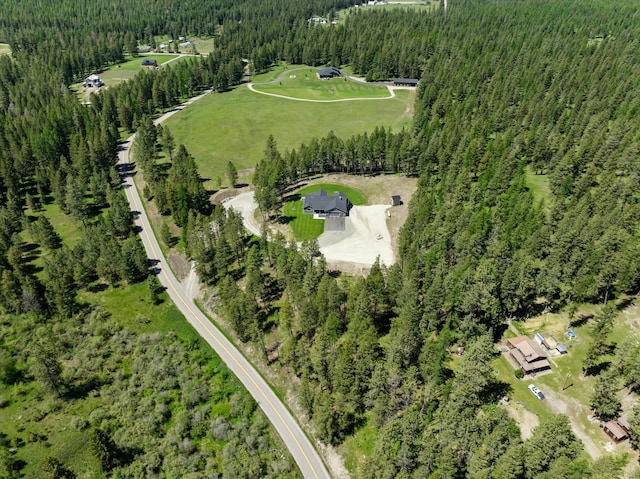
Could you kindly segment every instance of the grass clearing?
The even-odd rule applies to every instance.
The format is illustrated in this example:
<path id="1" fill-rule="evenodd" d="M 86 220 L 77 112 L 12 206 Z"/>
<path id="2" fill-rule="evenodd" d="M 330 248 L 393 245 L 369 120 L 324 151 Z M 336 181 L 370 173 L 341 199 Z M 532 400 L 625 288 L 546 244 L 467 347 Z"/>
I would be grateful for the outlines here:
<path id="1" fill-rule="evenodd" d="M 26 384 L 0 389 L 0 394 L 9 399 L 9 406 L 0 409 L 0 421 L 3 433 L 12 438 L 22 438 L 25 446 L 17 448 L 16 459 L 23 461 L 26 465 L 22 472 L 24 477 L 31 478 L 44 477 L 40 466 L 47 456 L 57 457 L 61 462 L 71 466 L 78 477 L 102 478 L 107 476 L 96 472 L 102 470 L 90 447 L 90 430 L 79 431 L 69 424 L 70 414 L 88 417 L 94 407 L 95 399 L 90 397 L 82 401 L 76 402 L 70 411 L 64 400 L 48 398 L 42 399 L 35 382 Z"/>
<path id="2" fill-rule="evenodd" d="M 106 310 L 110 312 L 112 317 L 121 325 L 137 333 L 160 332 L 164 334 L 170 332 L 176 333 L 178 337 L 186 341 L 190 341 L 199 337 L 170 300 L 166 293 L 162 293 L 161 297 L 163 301 L 160 305 L 155 305 L 151 302 L 149 289 L 145 282 L 128 285 L 123 285 L 116 288 L 111 287 L 95 292 L 83 291 L 80 295 L 80 299 L 89 303 L 101 306 Z"/>
<path id="3" fill-rule="evenodd" d="M 548 175 L 541 175 L 535 174 L 531 168 L 527 167 L 525 175 L 525 179 L 526 185 L 532 193 L 536 203 L 544 202 L 545 207 L 545 211 L 549 212 L 553 202 L 553 196 L 550 189 Z"/>
<path id="4" fill-rule="evenodd" d="M 332 100 L 354 98 L 389 98 L 390 93 L 386 86 L 356 82 L 343 78 L 336 78 L 329 80 L 322 80 L 317 77 L 317 68 L 302 68 L 287 71 L 282 78 L 276 82 L 259 84 L 254 82 L 254 88 L 259 91 L 301 99 L 320 100 Z"/>
<path id="5" fill-rule="evenodd" d="M 128 80 L 134 77 L 138 72 L 142 71 L 142 61 L 146 59 L 155 59 L 160 66 L 170 61 L 173 61 L 179 58 L 179 55 L 171 54 L 150 54 L 137 57 L 129 56 L 125 57 L 125 62 L 111 66 L 105 70 L 99 73 L 100 78 L 104 81 L 107 86 L 111 86 L 120 82 Z"/>
<path id="6" fill-rule="evenodd" d="M 609 443 L 607 437 L 598 426 L 598 421 L 590 422 L 587 417 L 591 413 L 590 402 L 596 376 L 582 374 L 582 365 L 592 339 L 593 320 L 588 319 L 599 310 L 596 305 L 586 304 L 580 305 L 576 318 L 585 318 L 574 323 L 571 328 L 576 334 L 576 338 L 571 341 L 565 333 L 570 323 L 566 312 L 554 313 L 546 313 L 523 322 L 513 323 L 517 330 L 522 334 L 532 338 L 537 331 L 546 337 L 552 336 L 567 348 L 569 354 L 550 357 L 553 372 L 530 379 L 515 379 L 514 369 L 505 357 L 501 355 L 493 364 L 498 378 L 511 386 L 512 390 L 509 396 L 512 400 L 522 404 L 527 410 L 534 413 L 541 419 L 554 415 L 550 396 L 543 401 L 537 400 L 526 387 L 533 382 L 545 393 L 552 394 L 568 405 L 567 413 L 592 440 L 603 455 L 609 453 L 606 447 Z M 629 326 L 625 322 L 621 313 L 615 321 L 613 330 L 608 339 L 608 344 L 618 344 L 629 335 Z M 604 355 L 598 360 L 607 368 L 613 359 L 613 355 Z M 517 335 L 508 330 L 503 339 Z M 622 390 L 619 396 L 627 395 L 627 390 Z"/>
<path id="7" fill-rule="evenodd" d="M 225 176 L 227 162 L 231 161 L 239 170 L 253 168 L 262 157 L 268 136 L 273 135 L 281 151 L 293 149 L 315 137 L 324 137 L 331 131 L 343 139 L 364 132 L 371 132 L 378 125 L 397 131 L 410 127 L 412 119 L 411 109 L 416 92 L 404 90 L 397 91 L 395 98 L 382 100 L 327 103 L 310 103 L 271 97 L 250 91 L 243 85 L 223 94 L 211 94 L 170 118 L 166 123 L 176 139 L 176 144 L 184 144 L 196 160 L 201 175 L 208 179 Z M 216 189 L 212 181 L 205 186 L 210 189 Z"/>
<path id="8" fill-rule="evenodd" d="M 12 53 L 10 45 L 5 43 L 0 43 L 0 55 L 8 54 L 9 55 Z"/>
<path id="9" fill-rule="evenodd" d="M 366 471 L 366 459 L 372 456 L 374 447 L 378 432 L 375 427 L 371 424 L 371 421 L 366 421 L 368 422 L 352 436 L 348 437 L 339 448 L 339 452 L 344 458 L 345 466 L 353 479 L 363 476 Z"/>
<path id="10" fill-rule="evenodd" d="M 297 241 L 313 240 L 317 238 L 324 232 L 324 220 L 318 219 L 314 219 L 313 215 L 303 214 L 301 197 L 308 193 L 313 193 L 323 188 L 330 195 L 337 191 L 345 193 L 353 205 L 365 205 L 367 202 L 365 196 L 359 191 L 353 188 L 342 185 L 323 183 L 318 183 L 300 189 L 296 194 L 292 195 L 290 200 L 286 202 L 283 208 L 283 214 L 287 219 Z"/>

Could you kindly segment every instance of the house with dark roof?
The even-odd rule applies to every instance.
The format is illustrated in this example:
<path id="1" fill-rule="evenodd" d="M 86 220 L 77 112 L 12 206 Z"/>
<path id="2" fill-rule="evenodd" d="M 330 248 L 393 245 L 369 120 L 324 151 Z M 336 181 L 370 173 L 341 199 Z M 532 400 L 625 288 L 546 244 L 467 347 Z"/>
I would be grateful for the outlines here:
<path id="1" fill-rule="evenodd" d="M 418 83 L 419 79 L 405 78 L 395 78 L 393 82 L 395 86 L 405 86 L 416 87 Z"/>
<path id="2" fill-rule="evenodd" d="M 327 80 L 336 77 L 342 77 L 343 73 L 338 68 L 331 66 L 325 68 L 319 69 L 317 73 L 319 78 L 322 79 Z"/>
<path id="3" fill-rule="evenodd" d="M 307 194 L 302 198 L 303 204 L 303 214 L 315 214 L 320 217 L 341 217 L 348 216 L 351 205 L 346 195 L 342 192 L 336 191 L 333 195 L 329 196 L 326 191 L 321 189 L 316 192 Z"/>
<path id="4" fill-rule="evenodd" d="M 158 65 L 156 60 L 154 59 L 144 59 L 141 64 L 142 68 L 146 68 L 153 69 L 157 67 Z"/>
<path id="5" fill-rule="evenodd" d="M 527 374 L 539 372 L 551 369 L 550 363 L 547 359 L 547 355 L 538 343 L 525 336 L 521 336 L 514 338 L 507 339 L 507 345 L 511 356 L 523 371 Z"/>

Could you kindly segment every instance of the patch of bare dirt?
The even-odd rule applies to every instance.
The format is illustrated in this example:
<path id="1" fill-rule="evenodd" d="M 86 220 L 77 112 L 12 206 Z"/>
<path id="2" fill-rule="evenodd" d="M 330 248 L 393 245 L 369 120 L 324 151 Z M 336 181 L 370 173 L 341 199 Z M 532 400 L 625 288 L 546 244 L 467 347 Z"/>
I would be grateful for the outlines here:
<path id="1" fill-rule="evenodd" d="M 181 281 L 185 279 L 189 274 L 191 270 L 191 264 L 183 257 L 177 254 L 172 252 L 167 255 L 167 260 L 171 268 L 175 274 L 177 278 Z"/>
<path id="2" fill-rule="evenodd" d="M 533 429 L 538 426 L 539 422 L 538 416 L 519 405 L 512 402 L 502 406 L 507 412 L 516 422 L 520 428 L 522 440 L 525 440 L 531 437 Z"/>
<path id="3" fill-rule="evenodd" d="M 226 200 L 234 197 L 242 193 L 253 190 L 252 186 L 247 187 L 239 188 L 224 188 L 219 190 L 213 194 L 210 198 L 211 202 L 216 205 L 222 203 Z"/>

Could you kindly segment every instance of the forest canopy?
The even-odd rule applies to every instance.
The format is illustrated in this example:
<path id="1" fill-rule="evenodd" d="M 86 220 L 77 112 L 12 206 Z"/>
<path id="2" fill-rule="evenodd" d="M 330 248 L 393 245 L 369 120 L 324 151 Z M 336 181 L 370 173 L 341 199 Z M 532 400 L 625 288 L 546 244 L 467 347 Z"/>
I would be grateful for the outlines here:
<path id="1" fill-rule="evenodd" d="M 77 300 L 88 286 L 128 287 L 147 280 L 154 303 L 159 293 L 134 233 L 116 166 L 118 139 L 137 130 L 137 164 L 160 215 L 172 218 L 185 252 L 197 261 L 200 278 L 215 290 L 218 310 L 240 341 L 249 343 L 287 374 L 295 375 L 295 391 L 320 440 L 338 446 L 365 427 L 374 432 L 362 477 L 596 477 L 621 469 L 610 458 L 588 461 L 565 416 L 546 420 L 523 442 L 515 422 L 495 404 L 509 389 L 492 375 L 493 343 L 506 321 L 582 302 L 607 303 L 637 293 L 640 282 L 640 188 L 637 49 L 639 5 L 634 1 L 460 0 L 427 14 L 398 10 L 358 12 L 335 26 L 308 25 L 310 15 L 332 14 L 351 3 L 337 0 L 203 3 L 195 0 L 169 7 L 151 2 L 55 2 L 36 8 L 32 1 L 4 2 L 0 38 L 12 44 L 13 56 L 0 56 L 0 306 L 10 328 L 2 331 L 1 351 L 3 392 L 39 383 L 39 394 L 65 399 L 74 388 L 96 388 L 119 404 L 113 388 L 123 386 L 125 373 L 144 382 L 150 372 L 136 363 L 102 371 L 99 360 L 88 362 L 84 378 L 73 365 L 90 353 L 80 343 L 103 340 L 107 358 L 112 340 L 131 353 L 150 347 L 171 372 L 168 387 L 150 395 L 190 394 L 152 403 L 155 415 L 140 419 L 133 410 L 124 422 L 106 406 L 78 428 L 92 427 L 93 459 L 125 476 L 139 470 L 181 475 L 182 458 L 162 464 L 156 452 L 175 445 L 202 470 L 220 470 L 201 457 L 208 433 L 232 442 L 249 430 L 255 442 L 230 446 L 221 461 L 240 450 L 255 473 L 296 473 L 270 456 L 260 420 L 232 425 L 201 412 L 202 397 L 216 390 L 195 384 L 192 374 L 207 373 L 183 365 L 200 356 L 169 337 L 135 336 Z M 270 141 L 255 178 L 268 212 L 276 212 L 287 188 L 309 175 L 334 171 L 367 174 L 391 171 L 419 176 L 419 185 L 399 239 L 399 261 L 389 268 L 376 263 L 366 277 L 335 279 L 312 242 L 297 246 L 279 234 L 270 240 L 249 241 L 237 213 L 211 205 L 187 146 L 173 144 L 170 131 L 155 128 L 151 118 L 208 87 L 221 94 L 242 80 L 245 63 L 259 72 L 278 61 L 347 65 L 370 80 L 420 75 L 413 130 L 337 138 L 332 134 L 283 153 Z M 211 55 L 142 74 L 93 98 L 88 109 L 66 87 L 87 73 L 122 60 L 140 42 L 152 43 L 156 34 L 216 35 L 216 47 Z M 52 325 L 68 341 L 58 357 L 19 347 L 31 325 Z M 75 244 L 66 244 L 44 213 L 55 207 L 82 231 Z M 0 442 L 0 456 L 14 476 L 21 466 L 9 458 L 11 441 L 21 447 L 18 435 Z M 133 447 L 154 428 L 163 428 L 164 437 L 141 451 Z M 594 395 L 594 406 L 610 415 L 617 411 L 616 403 Z M 253 404 L 240 398 L 238 415 L 250 418 Z M 466 353 L 453 362 L 449 350 L 463 344 Z M 127 393 L 150 403 L 132 383 Z M 123 453 L 115 458 L 103 453 L 110 448 Z M 63 468 L 52 458 L 47 463 L 52 470 Z M 126 421 L 146 421 L 137 430 Z M 166 227 L 166 246 L 175 241 Z M 595 345 L 606 350 L 606 337 Z M 175 420 L 166 420 L 173 407 Z"/>

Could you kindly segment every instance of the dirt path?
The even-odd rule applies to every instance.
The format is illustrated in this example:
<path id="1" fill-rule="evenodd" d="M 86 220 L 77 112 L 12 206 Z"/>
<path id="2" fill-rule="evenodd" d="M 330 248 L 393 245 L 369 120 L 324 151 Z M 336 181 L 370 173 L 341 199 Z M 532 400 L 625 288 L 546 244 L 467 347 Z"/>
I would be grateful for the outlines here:
<path id="1" fill-rule="evenodd" d="M 517 423 L 520 429 L 522 439 L 525 440 L 531 437 L 534 428 L 538 426 L 539 422 L 539 419 L 537 415 L 529 411 L 525 408 L 517 404 L 510 402 L 510 403 L 502 406 L 507 412 Z"/>
<path id="2" fill-rule="evenodd" d="M 597 459 L 602 456 L 601 448 L 597 445 L 585 430 L 578 418 L 581 414 L 587 414 L 585 407 L 570 399 L 562 397 L 552 390 L 545 390 L 544 393 L 546 398 L 545 401 L 551 410 L 557 414 L 564 414 L 569 418 L 573 433 L 581 440 L 584 445 L 585 450 L 593 459 Z"/>
<path id="3" fill-rule="evenodd" d="M 260 91 L 255 89 L 252 83 L 248 83 L 247 86 L 252 92 L 264 95 L 295 101 L 318 103 L 331 103 L 353 101 L 364 101 L 387 100 L 395 98 L 395 92 L 393 88 L 389 86 L 387 87 L 391 96 L 379 98 L 350 98 L 330 100 L 323 100 L 305 99 L 286 96 L 273 93 L 269 93 Z"/>

